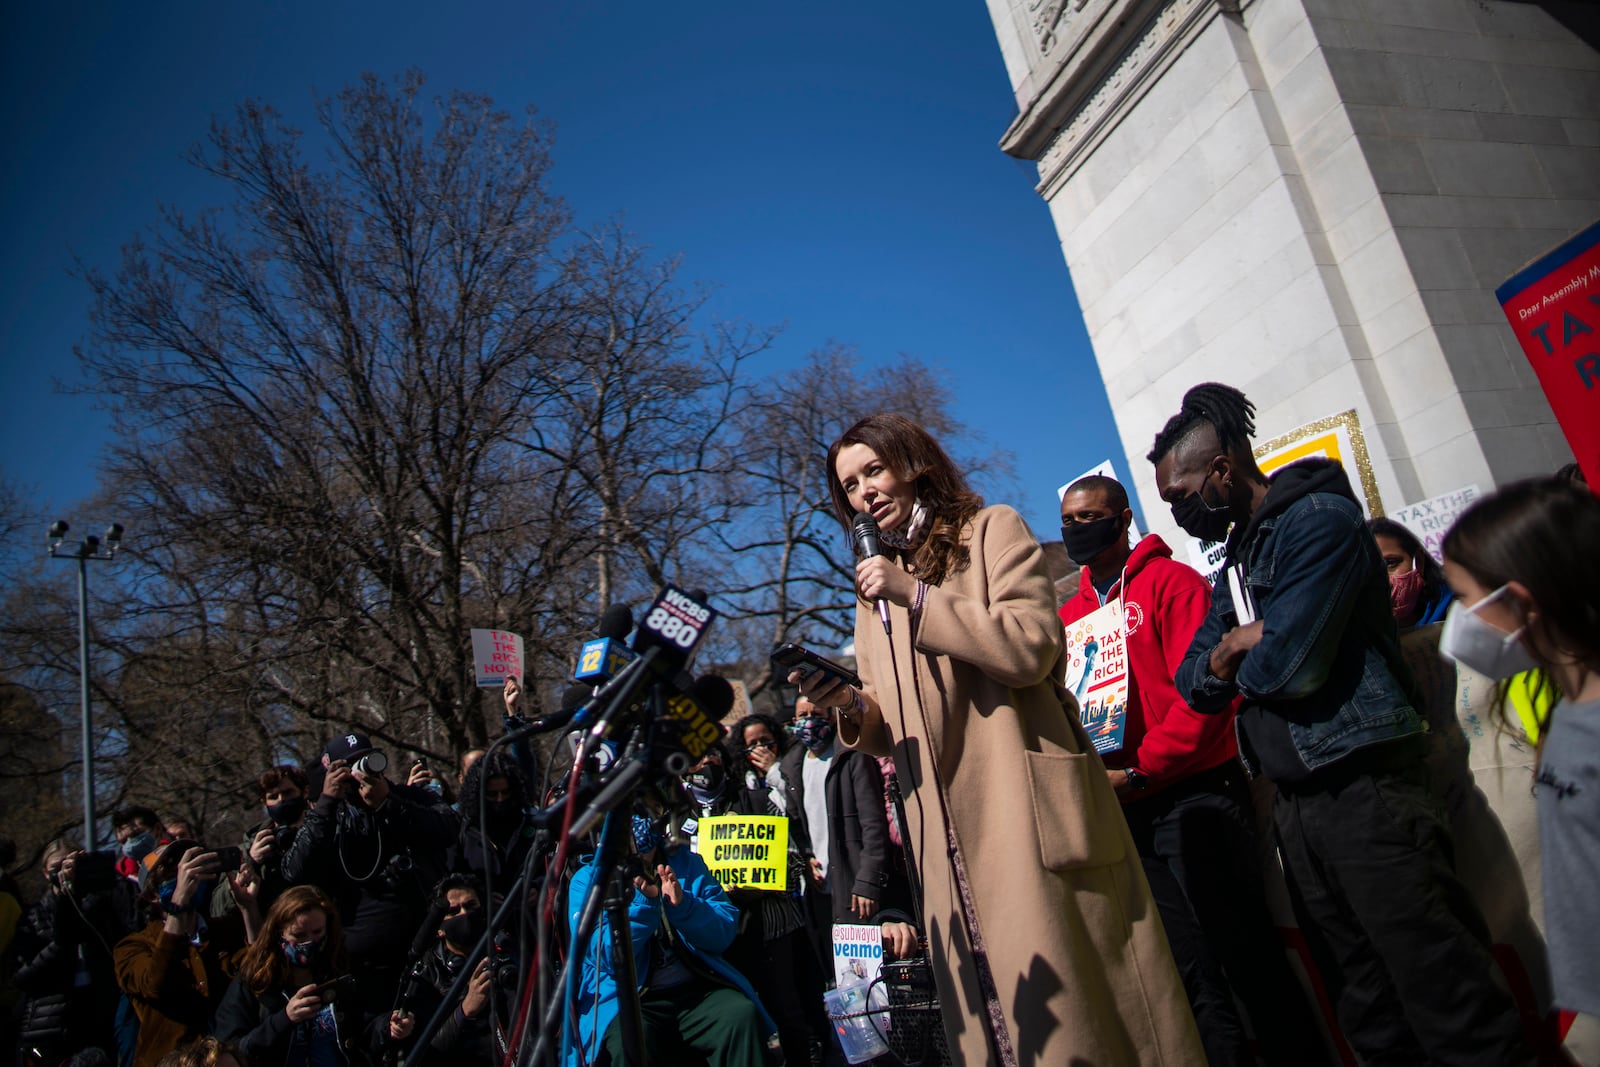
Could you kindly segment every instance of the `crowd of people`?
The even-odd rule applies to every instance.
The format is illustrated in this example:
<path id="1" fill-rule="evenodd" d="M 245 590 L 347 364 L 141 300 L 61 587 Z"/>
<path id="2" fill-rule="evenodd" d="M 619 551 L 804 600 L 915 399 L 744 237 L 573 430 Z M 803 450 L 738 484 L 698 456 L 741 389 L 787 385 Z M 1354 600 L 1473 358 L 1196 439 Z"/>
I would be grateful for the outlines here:
<path id="1" fill-rule="evenodd" d="M 282 1067 L 511 1062 L 532 1044 L 541 1063 L 624 1065 L 635 1047 L 659 1064 L 803 1065 L 844 1062 L 822 994 L 834 983 L 833 928 L 877 925 L 885 958 L 921 962 L 930 974 L 943 1030 L 922 1055 L 928 1064 L 1335 1064 L 1600 1063 L 1585 1034 L 1600 1014 L 1600 807 L 1600 500 L 1572 475 L 1511 485 L 1471 506 L 1443 541 L 1441 566 L 1405 526 L 1366 514 L 1338 462 L 1310 458 L 1265 475 L 1253 457 L 1254 409 L 1239 390 L 1209 383 L 1191 390 L 1150 451 L 1157 489 L 1185 533 L 1226 544 L 1225 570 L 1213 587 L 1154 534 L 1135 540 L 1126 488 L 1103 475 L 1075 481 L 1061 496 L 1062 542 L 1081 573 L 1075 595 L 1059 605 L 1039 541 L 1012 508 L 985 504 L 928 432 L 899 415 L 872 415 L 848 429 L 827 454 L 834 512 L 857 539 L 855 673 L 800 666 L 786 679 L 800 691 L 791 718 L 751 714 L 730 725 L 672 784 L 612 813 L 629 860 L 611 865 L 541 813 L 556 795 L 523 745 L 466 754 L 450 776 L 416 762 L 402 775 L 360 730 L 333 736 L 313 763 L 264 768 L 256 783 L 262 818 L 236 847 L 221 846 L 144 806 L 114 812 L 116 852 L 86 852 L 67 839 L 45 849 L 46 893 L 26 907 L 10 875 L 0 887 L 0 943 L 19 1063 Z M 1436 758 L 1440 715 L 1408 667 L 1407 644 L 1420 635 L 1461 672 L 1496 682 L 1496 727 L 1534 747 L 1549 997 L 1518 1007 L 1470 871 L 1458 870 L 1454 818 Z M 1126 722 L 1117 745 L 1098 753 L 1067 683 L 1065 628 L 1115 603 L 1126 646 Z M 777 817 L 787 828 L 785 888 L 724 887 L 700 850 L 701 821 L 727 815 Z M 1271 902 L 1277 868 L 1330 1019 L 1290 963 Z"/>

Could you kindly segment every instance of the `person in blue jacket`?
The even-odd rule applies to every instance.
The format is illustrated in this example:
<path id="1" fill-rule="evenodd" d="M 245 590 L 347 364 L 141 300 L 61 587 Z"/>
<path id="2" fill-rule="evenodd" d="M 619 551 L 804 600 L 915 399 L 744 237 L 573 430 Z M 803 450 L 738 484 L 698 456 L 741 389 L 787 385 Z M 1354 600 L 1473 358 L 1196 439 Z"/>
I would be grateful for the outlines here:
<path id="1" fill-rule="evenodd" d="M 633 821 L 634 842 L 643 867 L 652 877 L 636 877 L 629 916 L 641 1006 L 643 1042 L 655 1063 L 681 1063 L 689 1051 L 699 1055 L 712 1067 L 763 1067 L 770 1038 L 775 1043 L 776 1027 L 746 979 L 720 956 L 737 934 L 739 912 L 697 854 L 682 846 L 669 845 L 652 819 L 636 815 Z M 602 1049 L 614 1067 L 625 1065 L 618 1019 L 618 989 L 610 958 L 610 932 L 603 916 L 584 960 L 575 1006 L 578 1017 L 578 1040 L 585 1063 L 598 1063 Z M 601 873 L 593 859 L 575 874 L 569 888 L 569 922 L 575 932 L 590 884 Z M 567 1058 L 568 1065 L 580 1062 L 576 1048 Z"/>

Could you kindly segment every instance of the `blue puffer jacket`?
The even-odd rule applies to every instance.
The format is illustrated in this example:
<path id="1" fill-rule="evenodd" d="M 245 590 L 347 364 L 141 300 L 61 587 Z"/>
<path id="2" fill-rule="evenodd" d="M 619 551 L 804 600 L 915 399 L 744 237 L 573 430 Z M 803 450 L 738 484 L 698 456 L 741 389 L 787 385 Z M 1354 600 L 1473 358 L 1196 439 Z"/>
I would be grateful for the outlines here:
<path id="1" fill-rule="evenodd" d="M 1310 458 L 1278 471 L 1250 522 L 1230 540 L 1228 564 L 1242 568 L 1244 586 L 1264 627 L 1261 640 L 1244 658 L 1231 682 L 1213 676 L 1209 658 L 1225 633 L 1240 623 L 1226 580 L 1218 580 L 1208 613 L 1174 678 L 1178 689 L 1199 712 L 1222 711 L 1237 694 L 1245 697 L 1236 721 L 1241 757 L 1252 774 L 1261 773 L 1281 784 L 1300 782 L 1360 750 L 1420 734 L 1425 729 L 1411 698 L 1413 678 L 1401 655 L 1384 565 L 1342 468 L 1334 461 Z"/>
<path id="2" fill-rule="evenodd" d="M 650 942 L 665 921 L 676 934 L 674 947 L 683 946 L 694 956 L 695 970 L 714 972 L 723 983 L 744 993 L 755 1005 L 769 1039 L 778 1029 L 747 980 L 720 956 L 737 934 L 739 912 L 697 854 L 682 846 L 667 852 L 666 861 L 676 874 L 684 893 L 681 902 L 673 907 L 636 889 L 629 910 L 633 951 L 641 990 L 649 985 Z M 603 915 L 585 958 L 574 1010 L 578 1018 L 578 1036 L 586 1064 L 595 1062 L 606 1032 L 617 1012 L 617 983 L 611 967 L 610 929 Z M 598 870 L 592 860 L 574 875 L 568 889 L 569 929 L 575 933 L 585 898 Z M 570 1046 L 565 1062 L 571 1067 L 579 1065 L 577 1049 Z"/>

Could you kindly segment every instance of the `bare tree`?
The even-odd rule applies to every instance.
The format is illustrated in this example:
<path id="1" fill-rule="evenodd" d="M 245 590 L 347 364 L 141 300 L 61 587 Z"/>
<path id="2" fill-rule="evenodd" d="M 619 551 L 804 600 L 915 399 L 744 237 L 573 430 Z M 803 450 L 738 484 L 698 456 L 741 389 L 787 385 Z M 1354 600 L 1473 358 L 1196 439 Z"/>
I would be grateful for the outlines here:
<path id="1" fill-rule="evenodd" d="M 566 258 L 576 293 L 576 313 L 565 321 L 565 357 L 539 392 L 526 445 L 539 463 L 567 472 L 582 488 L 579 498 L 590 527 L 594 550 L 596 607 L 636 599 L 693 566 L 692 551 L 727 514 L 728 434 L 745 401 L 739 378 L 745 363 L 769 345 L 772 333 L 721 322 L 701 331 L 694 324 L 706 296 L 684 293 L 676 284 L 677 262 L 655 262 L 615 223 L 583 237 Z"/>
<path id="2" fill-rule="evenodd" d="M 488 625 L 526 633 L 539 668 L 551 679 L 572 649 L 571 574 L 591 552 L 584 521 L 590 487 L 571 469 L 527 450 L 528 429 L 572 355 L 572 331 L 593 312 L 573 261 L 556 247 L 568 220 L 548 186 L 548 130 L 531 118 L 517 122 L 481 96 L 453 91 L 425 118 L 421 76 L 411 72 L 390 88 L 371 76 L 316 107 L 327 157 L 317 166 L 271 107 L 249 102 L 192 152 L 192 161 L 233 193 L 227 209 L 190 218 L 170 209 L 151 236 L 130 246 L 115 278 L 84 271 L 95 295 L 93 340 L 79 352 L 92 388 L 109 399 L 120 438 L 109 471 L 148 576 L 131 611 L 142 644 L 181 649 L 187 675 L 213 671 L 271 734 L 321 733 L 318 723 L 358 724 L 386 741 L 443 754 L 483 743 L 495 709 L 473 685 L 468 629 Z"/>

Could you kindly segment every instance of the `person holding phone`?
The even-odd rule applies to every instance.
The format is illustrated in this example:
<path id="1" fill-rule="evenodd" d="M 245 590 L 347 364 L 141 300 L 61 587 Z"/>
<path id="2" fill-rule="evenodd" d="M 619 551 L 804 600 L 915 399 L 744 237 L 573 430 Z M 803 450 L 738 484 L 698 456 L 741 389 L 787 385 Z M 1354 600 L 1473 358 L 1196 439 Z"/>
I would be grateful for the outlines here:
<path id="1" fill-rule="evenodd" d="M 116 873 L 111 853 L 101 853 L 108 880 L 85 878 L 90 857 L 76 843 L 60 838 L 47 845 L 41 858 L 47 889 L 19 924 L 10 955 L 16 986 L 25 999 L 19 1009 L 14 1033 L 18 1050 L 33 1063 L 61 1063 L 90 1048 L 113 1052 L 117 1046 L 113 1023 L 121 994 L 117 986 L 111 947 L 137 927 L 137 883 Z"/>
<path id="2" fill-rule="evenodd" d="M 218 880 L 233 873 L 224 870 L 220 856 L 190 839 L 168 843 L 151 869 L 141 900 L 147 917 L 146 926 L 125 938 L 112 950 L 118 985 L 130 1000 L 140 1023 L 133 1067 L 149 1067 L 178 1046 L 208 1032 L 211 1016 L 228 982 L 222 963 L 247 941 L 244 909 L 225 919 L 207 921 L 211 893 Z M 233 881 L 235 896 L 249 896 L 251 883 L 248 878 Z"/>
<path id="3" fill-rule="evenodd" d="M 378 1051 L 384 1034 L 401 1041 L 410 1035 L 417 1021 L 401 1011 L 385 1015 L 362 1004 L 356 984 L 348 976 L 350 964 L 336 907 L 328 895 L 315 886 L 303 885 L 289 888 L 275 900 L 261 928 L 239 960 L 237 974 L 223 996 L 216 1013 L 215 1036 L 236 1043 L 254 1067 L 285 1067 L 302 1064 L 350 1064 Z"/>
<path id="4" fill-rule="evenodd" d="M 1041 546 L 1020 516 L 1007 506 L 986 507 L 933 437 L 904 416 L 879 414 L 860 420 L 833 444 L 827 456 L 835 514 L 846 531 L 861 511 L 875 518 L 886 553 L 857 563 L 855 640 L 860 689 L 820 672 L 793 671 L 789 678 L 813 704 L 839 709 L 839 740 L 876 755 L 892 755 L 906 802 L 911 851 L 919 864 L 931 960 L 951 1052 L 966 1063 L 1202 1064 L 1204 1060 L 1190 1010 L 1117 800 L 1064 687 L 1063 632 Z M 885 601 L 891 625 L 886 632 L 875 603 Z"/>

